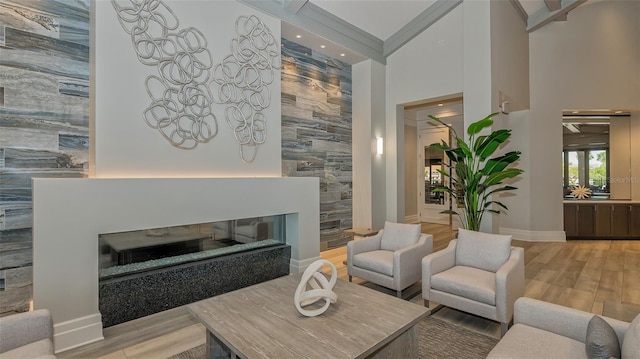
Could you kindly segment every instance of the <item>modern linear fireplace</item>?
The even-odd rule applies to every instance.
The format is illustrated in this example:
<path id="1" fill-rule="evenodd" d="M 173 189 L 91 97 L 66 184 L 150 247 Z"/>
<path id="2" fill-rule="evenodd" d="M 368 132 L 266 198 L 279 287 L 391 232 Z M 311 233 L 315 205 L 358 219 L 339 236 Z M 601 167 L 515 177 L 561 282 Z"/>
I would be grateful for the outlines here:
<path id="1" fill-rule="evenodd" d="M 171 300 L 161 297 L 167 293 L 179 293 L 182 287 L 213 288 L 214 284 L 187 280 L 189 274 L 201 280 L 228 271 L 221 276 L 226 282 L 213 283 L 219 288 L 229 290 L 226 283 L 250 284 L 246 278 L 261 280 L 260 276 L 270 272 L 265 263 L 278 263 L 273 258 L 284 258 L 290 251 L 290 259 L 284 265 L 292 274 L 301 272 L 320 255 L 319 188 L 318 178 L 292 178 L 267 177 L 263 178 L 143 178 L 33 179 L 34 210 L 33 289 L 34 308 L 48 308 L 53 316 L 56 351 L 62 351 L 102 339 L 103 317 L 100 292 L 105 285 L 113 293 L 140 293 L 143 285 L 150 291 L 156 286 L 157 293 L 137 297 L 149 305 L 164 305 Z M 240 251 L 221 256 L 211 256 L 204 251 L 150 259 L 157 266 L 147 272 L 121 272 L 128 266 L 149 266 L 144 254 L 111 252 L 111 248 L 101 247 L 98 239 L 100 235 L 140 231 L 146 236 L 161 235 L 166 228 L 182 227 L 191 230 L 203 224 L 215 233 L 214 223 L 242 224 L 267 220 L 275 214 L 283 216 L 284 243 L 269 245 L 268 240 L 235 244 L 242 248 L 257 246 L 250 251 Z M 165 276 L 177 279 L 172 285 L 161 284 Z M 183 261 L 175 266 L 164 266 L 165 261 Z M 192 256 L 204 256 L 201 261 L 189 261 Z M 203 250 L 214 240 L 204 239 Z M 125 303 L 130 299 L 116 296 L 116 300 Z M 101 261 L 108 261 L 112 266 L 100 266 Z M 240 227 L 231 230 L 240 233 Z M 139 307 L 128 311 L 137 312 Z"/>
<path id="2" fill-rule="evenodd" d="M 113 233 L 106 233 L 98 235 L 99 265 L 99 306 L 104 328 L 176 307 L 289 274 L 290 246 L 286 244 L 286 215 L 271 215 L 178 226 L 164 227 Z"/>

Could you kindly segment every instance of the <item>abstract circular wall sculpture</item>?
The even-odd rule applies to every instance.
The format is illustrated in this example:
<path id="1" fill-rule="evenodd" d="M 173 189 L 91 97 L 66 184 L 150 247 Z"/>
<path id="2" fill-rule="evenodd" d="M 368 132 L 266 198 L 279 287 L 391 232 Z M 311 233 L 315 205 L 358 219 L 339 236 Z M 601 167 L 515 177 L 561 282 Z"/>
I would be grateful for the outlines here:
<path id="1" fill-rule="evenodd" d="M 207 41 L 201 31 L 193 27 L 178 30 L 179 21 L 174 12 L 162 0 L 131 0 L 123 2 L 112 0 L 112 4 L 117 13 L 119 22 L 125 31 L 130 34 L 133 47 L 140 62 L 145 65 L 157 67 L 157 75 L 151 75 L 146 78 L 145 84 L 151 103 L 143 112 L 143 117 L 148 126 L 158 130 L 167 141 L 178 148 L 189 149 L 195 148 L 199 143 L 206 143 L 216 136 L 218 130 L 216 118 L 211 110 L 212 98 L 209 86 L 211 70 L 213 66 L 211 54 L 207 47 Z"/>
<path id="2" fill-rule="evenodd" d="M 257 17 L 252 16 L 240 16 L 236 21 L 236 38 L 232 39 L 230 46 L 232 52 L 214 67 L 211 84 L 214 101 L 221 104 L 227 104 L 225 115 L 228 125 L 234 132 L 236 140 L 240 146 L 240 156 L 243 162 L 253 162 L 257 154 L 258 145 L 263 144 L 267 137 L 265 117 L 261 111 L 270 106 L 271 96 L 269 85 L 273 83 L 276 75 L 276 70 L 280 68 L 280 46 L 269 28 Z"/>
<path id="3" fill-rule="evenodd" d="M 294 300 L 296 308 L 302 315 L 309 317 L 317 316 L 323 313 L 329 308 L 330 304 L 336 303 L 337 299 L 337 295 L 333 290 L 337 280 L 337 271 L 335 266 L 331 262 L 321 259 L 312 263 L 305 271 L 297 288 L 294 296 Z M 324 264 L 330 266 L 332 273 L 329 281 L 326 277 L 321 271 Z M 302 308 L 315 303 L 320 300 L 324 300 L 324 305 L 319 308 L 310 310 Z M 312 289 L 306 290 L 310 287 Z"/>

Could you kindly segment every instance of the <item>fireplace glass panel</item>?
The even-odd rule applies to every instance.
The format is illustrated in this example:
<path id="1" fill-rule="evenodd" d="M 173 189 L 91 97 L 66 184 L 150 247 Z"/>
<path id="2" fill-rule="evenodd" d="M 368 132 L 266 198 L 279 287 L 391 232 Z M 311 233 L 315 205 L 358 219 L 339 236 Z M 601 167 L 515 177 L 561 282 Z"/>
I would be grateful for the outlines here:
<path id="1" fill-rule="evenodd" d="M 244 251 L 286 243 L 285 232 L 285 215 L 268 216 L 237 219 L 187 225 L 144 229 L 124 232 L 99 234 L 100 279 L 119 277 L 134 273 L 181 264 Z"/>

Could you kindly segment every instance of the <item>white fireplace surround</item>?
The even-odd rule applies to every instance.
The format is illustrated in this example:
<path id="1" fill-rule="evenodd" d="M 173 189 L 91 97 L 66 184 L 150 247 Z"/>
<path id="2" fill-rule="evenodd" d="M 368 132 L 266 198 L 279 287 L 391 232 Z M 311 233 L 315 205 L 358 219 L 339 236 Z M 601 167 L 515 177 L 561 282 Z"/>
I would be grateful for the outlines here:
<path id="1" fill-rule="evenodd" d="M 101 316 L 98 307 L 98 234 L 170 226 L 279 214 L 286 214 L 286 239 L 291 248 L 291 273 L 300 273 L 311 263 L 320 258 L 319 221 L 319 184 L 317 178 L 215 178 L 47 179 L 33 178 L 33 292 L 34 308 L 48 308 L 53 315 L 56 353 L 103 339 Z"/>

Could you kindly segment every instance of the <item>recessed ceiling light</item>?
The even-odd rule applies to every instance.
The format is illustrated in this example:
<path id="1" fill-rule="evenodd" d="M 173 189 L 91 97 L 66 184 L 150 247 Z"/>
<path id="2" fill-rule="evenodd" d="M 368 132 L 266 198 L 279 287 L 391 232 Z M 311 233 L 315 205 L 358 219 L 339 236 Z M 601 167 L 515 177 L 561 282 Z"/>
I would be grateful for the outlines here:
<path id="1" fill-rule="evenodd" d="M 322 48 L 323 48 L 327 47 L 324 45 L 319 46 Z"/>
<path id="2" fill-rule="evenodd" d="M 444 105 L 441 103 L 440 103 L 436 106 L 441 107 Z"/>
<path id="3" fill-rule="evenodd" d="M 346 55 L 343 53 L 341 53 L 340 56 L 343 57 Z"/>
<path id="4" fill-rule="evenodd" d="M 301 35 L 296 35 L 296 38 L 301 38 Z"/>

